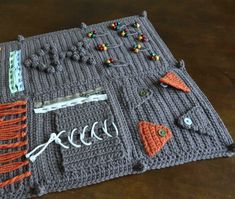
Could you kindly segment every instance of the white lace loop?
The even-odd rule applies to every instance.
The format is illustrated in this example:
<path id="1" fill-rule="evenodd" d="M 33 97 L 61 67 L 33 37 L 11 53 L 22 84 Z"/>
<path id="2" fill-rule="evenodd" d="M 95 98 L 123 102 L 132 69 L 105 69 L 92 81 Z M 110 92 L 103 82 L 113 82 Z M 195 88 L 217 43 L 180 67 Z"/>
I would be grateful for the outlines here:
<path id="1" fill-rule="evenodd" d="M 92 142 L 88 142 L 84 141 L 86 129 L 88 128 L 88 125 L 84 127 L 83 130 L 83 131 L 80 135 L 80 140 L 84 145 L 88 146 L 92 144 Z"/>
<path id="2" fill-rule="evenodd" d="M 77 128 L 75 128 L 75 130 L 74 128 L 69 136 L 68 134 L 68 140 L 70 143 L 72 145 L 77 148 L 80 148 L 82 146 L 79 144 L 75 144 L 73 141 L 73 139 L 75 131 L 77 131 Z"/>
<path id="3" fill-rule="evenodd" d="M 99 140 L 103 140 L 103 139 L 96 135 L 95 131 L 94 130 L 95 126 L 99 123 L 97 122 L 95 122 L 92 126 L 91 133 L 91 137 L 94 137 Z"/>
<path id="4" fill-rule="evenodd" d="M 50 136 L 49 140 L 45 143 L 40 145 L 35 148 L 30 152 L 25 155 L 26 158 L 30 158 L 28 159 L 32 162 L 34 162 L 41 153 L 43 153 L 50 144 L 50 143 L 54 142 L 62 147 L 66 149 L 69 149 L 69 146 L 64 145 L 59 137 L 63 134 L 67 132 L 64 129 L 62 132 L 61 130 L 58 134 L 54 133 L 51 133 Z M 74 128 L 67 136 L 69 143 L 73 146 L 77 148 L 79 148 L 83 145 L 74 143 L 74 134 L 77 130 L 77 128 Z M 85 135 L 86 131 L 89 126 L 87 124 L 83 129 L 82 133 L 80 133 L 80 137 L 79 139 L 82 144 L 86 146 L 88 146 L 92 145 L 92 142 L 90 141 L 85 141 Z M 91 128 L 91 138 L 94 138 L 100 141 L 104 140 L 102 139 L 104 138 L 99 137 L 95 131 L 95 129 L 96 125 L 100 122 L 94 122 Z M 107 118 L 102 126 L 102 128 L 103 132 L 109 137 L 114 137 L 108 132 L 107 123 Z M 114 127 L 115 132 L 115 136 L 118 136 L 119 132 L 118 133 L 118 129 L 114 122 L 112 122 L 112 126 Z"/>
<path id="5" fill-rule="evenodd" d="M 103 125 L 102 129 L 107 136 L 112 137 L 114 137 L 112 135 L 108 133 L 107 126 L 107 118 L 104 122 L 104 127 Z M 119 133 L 117 127 L 113 121 L 112 124 L 115 130 L 116 134 L 115 136 L 118 136 Z"/>

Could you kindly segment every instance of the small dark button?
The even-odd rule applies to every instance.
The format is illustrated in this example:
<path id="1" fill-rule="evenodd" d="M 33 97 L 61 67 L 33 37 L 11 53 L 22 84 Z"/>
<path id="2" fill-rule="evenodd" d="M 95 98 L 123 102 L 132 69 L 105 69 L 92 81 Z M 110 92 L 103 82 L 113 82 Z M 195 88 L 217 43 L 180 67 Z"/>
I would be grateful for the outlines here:
<path id="1" fill-rule="evenodd" d="M 140 96 L 143 97 L 149 95 L 149 92 L 146 90 L 141 90 L 139 93 Z"/>
<path id="2" fill-rule="evenodd" d="M 140 172 L 144 171 L 144 165 L 140 162 L 138 162 L 134 164 L 133 167 L 133 171 Z"/>
<path id="3" fill-rule="evenodd" d="M 228 147 L 229 152 L 230 151 L 235 152 L 235 143 L 234 143 L 230 145 Z"/>
<path id="4" fill-rule="evenodd" d="M 167 133 L 164 129 L 160 129 L 159 128 L 158 133 L 161 137 L 165 137 L 167 134 Z"/>

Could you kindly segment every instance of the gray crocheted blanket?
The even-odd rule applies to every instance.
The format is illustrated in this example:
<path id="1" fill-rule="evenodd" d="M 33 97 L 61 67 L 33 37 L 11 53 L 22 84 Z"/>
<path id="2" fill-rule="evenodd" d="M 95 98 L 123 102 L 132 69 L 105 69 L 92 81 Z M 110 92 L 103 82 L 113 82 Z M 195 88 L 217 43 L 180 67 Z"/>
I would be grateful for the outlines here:
<path id="1" fill-rule="evenodd" d="M 189 75 L 186 70 L 184 61 L 175 59 L 150 22 L 147 17 L 147 13 L 143 11 L 141 15 L 129 17 L 88 26 L 82 23 L 80 28 L 66 30 L 25 38 L 19 35 L 17 40 L 0 44 L 0 145 L 0 198 L 26 198 L 43 195 L 49 192 L 53 192 L 85 186 L 125 175 L 141 173 L 148 170 L 164 168 L 198 160 L 235 155 L 235 145 L 225 126 L 208 100 Z"/>

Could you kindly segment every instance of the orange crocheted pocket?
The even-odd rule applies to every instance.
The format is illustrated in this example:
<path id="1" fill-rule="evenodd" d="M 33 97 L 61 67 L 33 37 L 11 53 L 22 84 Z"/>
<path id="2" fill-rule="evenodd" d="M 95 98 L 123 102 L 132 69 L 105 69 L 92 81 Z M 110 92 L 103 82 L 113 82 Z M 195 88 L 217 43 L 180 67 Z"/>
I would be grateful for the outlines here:
<path id="1" fill-rule="evenodd" d="M 165 126 L 163 125 L 158 125 L 148 122 L 144 121 L 140 121 L 142 122 L 139 122 L 138 126 L 144 147 L 147 154 L 151 157 L 155 156 L 164 146 L 172 136 L 171 130 Z"/>
<path id="2" fill-rule="evenodd" d="M 15 102 L 0 104 L 0 179 L 4 179 L 0 184 L 0 189 L 8 185 L 18 182 L 31 175 L 31 173 L 28 169 L 27 165 L 29 164 L 29 161 L 25 159 L 24 155 L 27 153 L 27 149 L 28 141 L 26 136 L 27 124 L 26 122 L 27 118 L 26 114 L 27 110 L 27 101 L 17 101 Z M 6 178 L 6 176 L 9 176 L 9 173 L 14 171 L 15 176 L 9 179 Z"/>
<path id="3" fill-rule="evenodd" d="M 171 86 L 175 88 L 183 91 L 187 93 L 191 91 L 190 89 L 178 75 L 173 72 L 167 72 L 164 76 L 160 78 L 160 82 Z"/>

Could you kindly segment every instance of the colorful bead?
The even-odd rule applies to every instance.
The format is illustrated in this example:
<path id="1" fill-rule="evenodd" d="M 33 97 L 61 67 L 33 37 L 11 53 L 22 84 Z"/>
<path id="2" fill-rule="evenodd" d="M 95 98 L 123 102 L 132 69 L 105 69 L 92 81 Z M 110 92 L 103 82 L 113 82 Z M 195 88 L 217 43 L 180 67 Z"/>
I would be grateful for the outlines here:
<path id="1" fill-rule="evenodd" d="M 119 22 L 115 22 L 111 24 L 111 29 L 115 30 L 116 31 L 120 29 L 121 23 Z"/>
<path id="2" fill-rule="evenodd" d="M 109 46 L 107 45 L 109 44 L 99 44 L 98 46 L 97 44 L 97 49 L 100 51 L 107 51 Z"/>
<path id="3" fill-rule="evenodd" d="M 92 31 L 87 33 L 87 37 L 90 38 L 95 38 L 97 33 L 96 30 L 94 30 Z"/>
<path id="4" fill-rule="evenodd" d="M 106 62 L 104 62 L 106 65 L 110 66 L 110 64 L 111 64 L 115 61 L 111 58 L 108 59 L 104 61 Z"/>
<path id="5" fill-rule="evenodd" d="M 138 53 L 142 47 L 140 44 L 135 44 L 132 49 L 134 51 L 132 52 Z"/>
<path id="6" fill-rule="evenodd" d="M 150 60 L 157 61 L 161 60 L 160 59 L 160 55 L 159 57 L 156 53 L 150 53 L 150 57 L 149 55 Z"/>
<path id="7" fill-rule="evenodd" d="M 129 30 L 125 29 L 121 31 L 120 30 L 119 35 L 122 37 L 127 37 L 128 35 L 128 31 Z"/>
<path id="8" fill-rule="evenodd" d="M 134 22 L 133 25 L 134 28 L 140 28 L 140 24 L 138 22 Z"/>
<path id="9" fill-rule="evenodd" d="M 142 42 L 144 42 L 148 41 L 145 35 L 143 34 L 139 34 L 141 35 L 138 35 L 137 39 Z"/>

